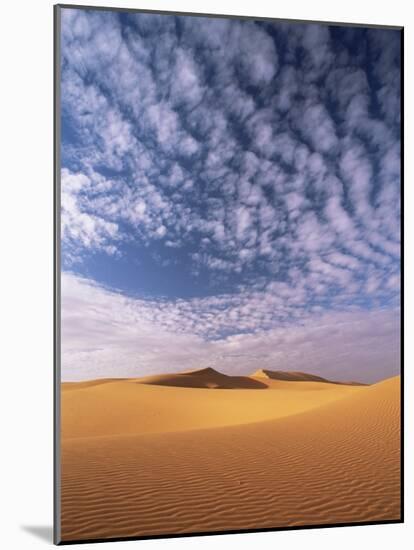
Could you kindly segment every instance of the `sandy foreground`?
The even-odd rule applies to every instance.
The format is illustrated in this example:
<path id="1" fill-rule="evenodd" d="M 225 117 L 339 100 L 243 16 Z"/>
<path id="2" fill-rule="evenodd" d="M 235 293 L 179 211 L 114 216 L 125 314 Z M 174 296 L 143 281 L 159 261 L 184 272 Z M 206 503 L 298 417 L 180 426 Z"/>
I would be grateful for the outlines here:
<path id="1" fill-rule="evenodd" d="M 249 377 L 228 377 L 210 369 L 181 374 L 135 379 L 110 379 L 62 384 L 62 500 L 62 541 L 73 540 L 250 529 L 400 519 L 400 378 L 395 377 L 370 386 L 344 385 L 324 382 L 270 379 L 268 372 L 260 371 Z"/>

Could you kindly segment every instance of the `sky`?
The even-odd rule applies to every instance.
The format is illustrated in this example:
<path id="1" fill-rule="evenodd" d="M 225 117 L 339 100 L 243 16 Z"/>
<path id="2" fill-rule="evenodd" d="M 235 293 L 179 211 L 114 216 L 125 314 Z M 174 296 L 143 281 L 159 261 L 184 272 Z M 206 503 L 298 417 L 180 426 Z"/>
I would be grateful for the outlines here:
<path id="1" fill-rule="evenodd" d="M 65 8 L 61 10 L 61 118 L 62 380 L 78 380 L 105 377 L 125 377 L 209 367 L 231 374 L 247 374 L 260 368 L 309 372 L 333 378 L 374 382 L 400 372 L 400 34 L 398 30 L 280 22 L 150 14 Z"/>

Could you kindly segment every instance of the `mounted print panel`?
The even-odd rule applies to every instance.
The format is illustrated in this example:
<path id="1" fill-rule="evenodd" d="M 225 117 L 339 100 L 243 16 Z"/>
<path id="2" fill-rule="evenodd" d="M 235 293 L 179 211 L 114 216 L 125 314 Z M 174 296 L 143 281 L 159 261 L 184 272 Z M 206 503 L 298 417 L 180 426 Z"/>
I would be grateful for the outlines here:
<path id="1" fill-rule="evenodd" d="M 61 543 L 393 522 L 401 522 L 401 363 L 400 262 L 402 29 L 396 28 L 62 6 L 55 8 L 56 68 L 56 324 L 55 543 Z"/>

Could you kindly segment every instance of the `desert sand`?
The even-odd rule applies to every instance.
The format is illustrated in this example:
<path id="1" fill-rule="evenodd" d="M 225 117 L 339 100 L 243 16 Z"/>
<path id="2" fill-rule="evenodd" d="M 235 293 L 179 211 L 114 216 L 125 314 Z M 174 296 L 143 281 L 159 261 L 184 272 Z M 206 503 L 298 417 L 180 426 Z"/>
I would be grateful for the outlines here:
<path id="1" fill-rule="evenodd" d="M 293 373 L 293 380 L 279 371 L 258 371 L 248 377 L 230 377 L 210 369 L 132 379 L 109 379 L 62 384 L 62 541 L 89 539 L 221 531 L 400 519 L 400 379 L 396 377 L 368 386 L 338 383 L 302 373 Z"/>
<path id="2" fill-rule="evenodd" d="M 295 371 L 277 371 L 264 369 L 260 369 L 251 375 L 256 378 L 265 378 L 277 380 L 292 381 L 310 381 L 344 385 L 356 385 L 360 386 L 365 384 L 359 382 L 349 381 L 344 382 L 340 381 L 336 381 L 324 378 L 313 374 Z"/>

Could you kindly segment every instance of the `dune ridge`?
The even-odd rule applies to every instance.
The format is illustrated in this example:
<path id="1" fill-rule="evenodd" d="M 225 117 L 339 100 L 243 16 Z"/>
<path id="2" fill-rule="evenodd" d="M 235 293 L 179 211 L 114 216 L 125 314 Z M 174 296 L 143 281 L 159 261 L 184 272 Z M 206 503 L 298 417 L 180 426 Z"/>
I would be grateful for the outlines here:
<path id="1" fill-rule="evenodd" d="M 241 388 L 221 389 L 217 391 L 204 387 L 202 377 L 196 381 L 196 387 L 178 385 L 186 382 L 186 376 L 166 375 L 167 379 L 162 379 L 162 384 L 153 384 L 153 379 L 110 379 L 77 383 L 80 389 L 76 391 L 76 383 L 71 383 L 68 388 L 63 383 L 62 402 L 63 420 L 61 432 L 63 438 L 74 438 L 121 434 L 161 433 L 244 424 L 287 416 L 308 410 L 338 399 L 361 389 L 350 386 L 337 386 L 323 383 L 289 382 L 274 380 L 266 380 L 267 391 Z M 211 380 L 210 373 L 206 373 L 204 381 Z"/>
<path id="2" fill-rule="evenodd" d="M 281 391 L 241 390 L 216 392 L 198 388 L 183 388 L 140 384 L 130 380 L 111 382 L 64 393 L 69 399 L 77 395 L 93 400 L 106 400 L 111 393 L 135 395 L 135 401 L 125 398 L 131 410 L 146 392 L 147 404 L 158 410 L 163 402 L 168 407 L 168 396 L 194 395 L 194 403 L 206 400 L 204 412 L 209 416 L 217 398 L 234 398 L 226 414 L 241 414 L 246 408 L 246 400 L 256 396 L 258 404 L 266 396 L 274 398 L 284 396 L 285 404 L 311 396 L 312 405 L 301 411 L 294 408 L 284 417 L 275 409 L 275 417 L 265 416 L 260 420 L 244 424 L 218 425 L 215 420 L 203 424 L 201 410 L 197 429 L 194 423 L 177 431 L 130 433 L 111 432 L 116 426 L 107 426 L 107 432 L 93 433 L 81 438 L 62 438 L 62 538 L 67 540 L 245 529 L 286 526 L 400 519 L 400 443 L 399 376 L 371 386 L 351 387 L 315 382 L 272 381 Z M 105 411 L 101 406 L 98 412 L 102 424 L 107 424 L 113 412 L 111 404 Z M 185 418 L 172 404 L 168 412 L 178 426 Z M 63 423 L 68 422 L 71 411 L 63 401 Z M 186 400 L 187 417 L 191 415 Z M 128 407 L 119 412 L 125 416 Z"/>
<path id="3" fill-rule="evenodd" d="M 138 379 L 139 383 L 145 384 L 169 386 L 197 388 L 220 389 L 265 389 L 269 386 L 262 382 L 246 376 L 232 376 L 224 374 L 212 368 L 206 368 L 204 369 L 194 370 L 171 374 L 153 375 Z"/>
<path id="4" fill-rule="evenodd" d="M 279 380 L 295 382 L 320 382 L 334 384 L 364 386 L 369 385 L 360 382 L 350 381 L 335 381 L 316 375 L 298 371 L 278 371 L 266 369 L 259 369 L 250 376 L 257 378 L 263 378 L 275 380 Z"/>

